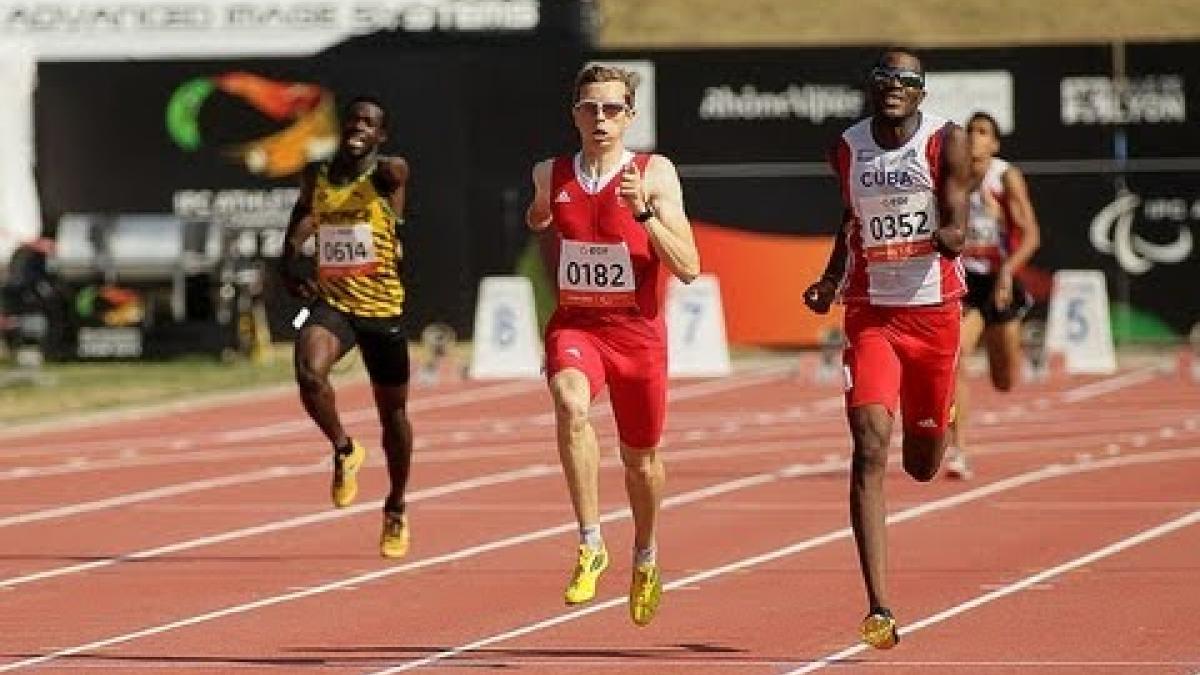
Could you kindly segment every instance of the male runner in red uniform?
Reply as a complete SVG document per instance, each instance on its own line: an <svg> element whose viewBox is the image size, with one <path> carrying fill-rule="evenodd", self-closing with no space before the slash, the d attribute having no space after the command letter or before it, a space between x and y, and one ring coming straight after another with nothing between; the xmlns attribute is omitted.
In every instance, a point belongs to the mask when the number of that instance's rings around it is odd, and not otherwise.
<svg viewBox="0 0 1200 675"><path fill-rule="evenodd" d="M853 442L850 500L851 518L870 608L861 630L863 641L876 648L891 648L900 638L888 604L885 584L886 552L884 481L894 416L898 407L903 417L903 463L905 471L921 482L935 477L946 445L959 343L960 299L967 290L958 256L963 247L970 171L966 135L960 127L918 109L925 95L923 70L919 59L907 50L884 51L866 85L873 114L846 130L830 156L845 201L841 229L824 276L805 291L805 304L823 314L839 292L846 309L844 366L847 411Z"/></svg>
<svg viewBox="0 0 1200 675"><path fill-rule="evenodd" d="M666 270L688 283L699 274L699 261L689 221L684 213L681 188L674 165L662 155L636 154L626 150L622 137L634 118L636 74L617 68L592 64L578 73L573 94L573 119L583 146L577 154L544 160L532 169L535 194L527 213L527 224L536 231L547 230L556 238L558 305L546 332L546 371L556 413L558 450L581 533L577 567L564 595L568 605L593 599L598 579L610 561L600 533L598 505L598 443L587 414L592 401L607 384L617 429L635 530L634 571L628 600L633 623L648 625L658 608L661 583L654 539L666 473L658 453L665 419L667 363L666 331L661 302Z"/></svg>
<svg viewBox="0 0 1200 675"><path fill-rule="evenodd" d="M969 220L962 258L967 284L962 323L961 350L963 357L970 356L981 340L985 343L992 384L997 391L1010 392L1018 378L1021 360L1021 321L1033 302L1015 276L1040 246L1040 227L1031 204L1024 176L1019 168L996 156L1000 146L998 123L989 113L975 112L967 122L971 162L971 182L973 189L969 197ZM966 479L971 477L966 450L967 405L971 391L961 362L955 399L956 414L951 426L945 473L950 477Z"/></svg>

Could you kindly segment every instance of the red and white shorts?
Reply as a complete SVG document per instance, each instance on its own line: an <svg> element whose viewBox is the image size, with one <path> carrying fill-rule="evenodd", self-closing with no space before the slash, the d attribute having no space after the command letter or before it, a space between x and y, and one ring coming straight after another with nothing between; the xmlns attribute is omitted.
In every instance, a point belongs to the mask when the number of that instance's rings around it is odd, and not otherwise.
<svg viewBox="0 0 1200 675"><path fill-rule="evenodd" d="M958 358L961 308L957 300L940 305L921 307L885 307L857 304L847 306L845 317L846 347L843 358L847 409L873 404L883 405L894 417L898 406L902 415L905 433L921 436L937 437L944 434L948 426L955 388L955 376Z"/></svg>
<svg viewBox="0 0 1200 675"><path fill-rule="evenodd" d="M657 449L662 436L666 415L667 370L665 332L618 324L596 327L580 328L557 326L552 322L546 334L546 370L548 379L567 368L576 368L586 374L593 400L607 385L620 441L631 449Z"/></svg>

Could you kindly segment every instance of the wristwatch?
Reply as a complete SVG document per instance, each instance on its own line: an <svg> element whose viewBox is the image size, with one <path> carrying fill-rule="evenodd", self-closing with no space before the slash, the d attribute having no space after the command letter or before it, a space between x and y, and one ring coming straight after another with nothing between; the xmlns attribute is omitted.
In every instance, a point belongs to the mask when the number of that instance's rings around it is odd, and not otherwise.
<svg viewBox="0 0 1200 675"><path fill-rule="evenodd" d="M655 211L648 204L646 210L633 216L635 221L644 224L656 215Z"/></svg>

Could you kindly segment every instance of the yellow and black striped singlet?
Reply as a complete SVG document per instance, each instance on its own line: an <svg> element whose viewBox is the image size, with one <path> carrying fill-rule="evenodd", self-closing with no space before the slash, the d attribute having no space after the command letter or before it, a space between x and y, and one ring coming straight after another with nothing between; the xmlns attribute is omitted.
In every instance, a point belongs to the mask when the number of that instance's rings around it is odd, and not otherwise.
<svg viewBox="0 0 1200 675"><path fill-rule="evenodd" d="M314 188L312 210L317 223L317 250L319 295L331 306L346 313L364 317L392 317L402 313L404 290L399 274L397 256L398 239L396 232L399 219L384 196L380 194L373 180L374 167L348 183L339 185L329 181L327 163L319 171Z"/></svg>

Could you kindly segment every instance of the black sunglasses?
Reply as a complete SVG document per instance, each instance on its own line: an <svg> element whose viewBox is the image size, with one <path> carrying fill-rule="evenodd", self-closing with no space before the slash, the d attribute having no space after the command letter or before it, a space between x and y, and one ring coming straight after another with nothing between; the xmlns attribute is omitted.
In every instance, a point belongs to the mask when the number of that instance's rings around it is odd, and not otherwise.
<svg viewBox="0 0 1200 675"><path fill-rule="evenodd" d="M878 66L871 70L870 77L873 84L877 86L887 86L894 80L899 82L904 88L923 89L925 81L923 73L909 69Z"/></svg>

